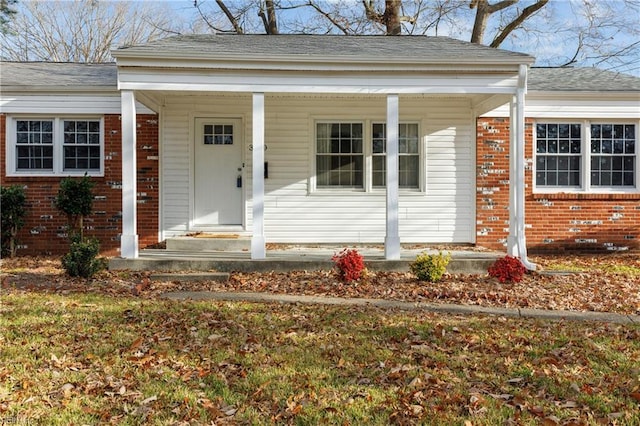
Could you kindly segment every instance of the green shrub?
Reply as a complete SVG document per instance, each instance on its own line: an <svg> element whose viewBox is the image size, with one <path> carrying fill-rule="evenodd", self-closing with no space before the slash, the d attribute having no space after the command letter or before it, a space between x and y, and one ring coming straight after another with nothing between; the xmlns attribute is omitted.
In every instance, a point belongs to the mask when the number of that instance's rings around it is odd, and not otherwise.
<svg viewBox="0 0 640 426"><path fill-rule="evenodd" d="M67 216L69 227L69 236L75 233L79 233L82 238L83 234L83 219L92 212L94 197L92 191L94 184L89 177L86 175L79 179L69 178L63 179L60 183L60 187L55 202L56 208Z"/></svg>
<svg viewBox="0 0 640 426"><path fill-rule="evenodd" d="M62 261L62 266L69 275L73 277L79 276L85 278L90 278L98 272L106 267L104 259L97 258L99 251L99 242L96 238L91 238L83 241L79 235L71 236L71 243L69 253L63 256Z"/></svg>
<svg viewBox="0 0 640 426"><path fill-rule="evenodd" d="M11 185L13 186L0 187L1 225L1 240L2 254L14 257L16 253L17 241L16 237L19 230L24 224L24 218L26 215L26 197L24 187L20 185Z"/></svg>
<svg viewBox="0 0 640 426"><path fill-rule="evenodd" d="M417 256L415 260L411 263L410 268L411 272L421 281L436 282L440 280L446 271L446 268L451 258L450 252L445 255L441 252L437 254L432 254L422 253Z"/></svg>

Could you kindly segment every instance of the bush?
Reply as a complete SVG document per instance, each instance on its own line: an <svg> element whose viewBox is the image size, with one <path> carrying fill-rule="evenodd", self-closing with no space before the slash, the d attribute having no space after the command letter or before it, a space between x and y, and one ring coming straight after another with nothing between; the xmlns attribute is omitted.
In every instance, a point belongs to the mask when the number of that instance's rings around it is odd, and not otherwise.
<svg viewBox="0 0 640 426"><path fill-rule="evenodd" d="M69 225L69 234L79 233L82 237L83 233L83 219L92 212L94 197L92 191L94 184L89 177L86 175L80 179L66 178L61 181L59 191L55 200L55 207L66 215Z"/></svg>
<svg viewBox="0 0 640 426"><path fill-rule="evenodd" d="M446 268L451 258L450 252L445 255L441 252L437 254L432 254L422 253L417 256L415 260L411 263L410 268L411 272L421 281L436 282L440 280L446 271Z"/></svg>
<svg viewBox="0 0 640 426"><path fill-rule="evenodd" d="M362 277L365 269L364 260L363 256L358 253L356 249L348 249L344 248L340 253L335 254L332 258L335 264L336 269L340 279L345 282L349 282L356 281Z"/></svg>
<svg viewBox="0 0 640 426"><path fill-rule="evenodd" d="M70 276L77 277L90 278L98 272L106 267L104 260L97 258L99 251L99 241L94 238L83 240L77 235L71 238L70 252L62 257L62 266Z"/></svg>
<svg viewBox="0 0 640 426"><path fill-rule="evenodd" d="M3 255L9 255L9 257L14 257L16 253L16 249L17 241L16 237L19 230L24 224L24 218L26 215L26 195L23 187L19 185L13 185L6 187L0 187L1 225L1 250Z"/></svg>
<svg viewBox="0 0 640 426"><path fill-rule="evenodd" d="M519 258L508 255L495 261L492 266L489 267L488 272L491 277L495 277L502 283L516 283L521 281L526 271L525 267Z"/></svg>

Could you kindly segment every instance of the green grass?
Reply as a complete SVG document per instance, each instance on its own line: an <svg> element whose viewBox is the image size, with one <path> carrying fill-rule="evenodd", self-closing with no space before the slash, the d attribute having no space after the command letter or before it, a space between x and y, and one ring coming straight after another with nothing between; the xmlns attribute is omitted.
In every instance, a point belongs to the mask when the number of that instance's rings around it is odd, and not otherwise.
<svg viewBox="0 0 640 426"><path fill-rule="evenodd" d="M0 422L23 424L81 424L168 425L183 422L202 424L231 422L245 424L390 424L463 425L470 420L474 425L513 424L536 425L546 418L561 423L576 419L585 424L612 423L640 426L640 408L636 396L640 389L640 327L589 323L529 321L489 317L461 317L366 308L213 302L176 302L107 297L95 295L48 295L37 293L7 293L0 298Z"/></svg>

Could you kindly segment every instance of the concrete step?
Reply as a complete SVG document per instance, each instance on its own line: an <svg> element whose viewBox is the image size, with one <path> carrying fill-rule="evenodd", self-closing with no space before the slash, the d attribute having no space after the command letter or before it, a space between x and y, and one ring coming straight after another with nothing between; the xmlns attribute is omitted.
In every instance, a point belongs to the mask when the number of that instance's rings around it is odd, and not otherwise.
<svg viewBox="0 0 640 426"><path fill-rule="evenodd" d="M169 238L166 241L166 249L169 251L183 251L196 252L211 251L228 252L249 251L251 247L251 237L234 234L203 234L196 236L184 236Z"/></svg>
<svg viewBox="0 0 640 426"><path fill-rule="evenodd" d="M206 281L225 282L229 280L230 274L223 272L192 272L188 273L155 273L150 276L151 280L156 281L172 281L189 282Z"/></svg>
<svg viewBox="0 0 640 426"><path fill-rule="evenodd" d="M180 271L210 271L231 272L235 271L250 272L283 272L301 270L330 270L335 266L329 258L297 257L282 258L270 257L260 260L253 260L246 258L241 258L218 257L208 258L184 255L179 256L173 255L142 256L136 259L111 258L109 264L109 269L114 270ZM486 274L488 267L497 259L495 255L483 255L458 257L454 254L447 268L448 273L479 274ZM373 271L408 271L413 258L398 260L365 259L366 267Z"/></svg>

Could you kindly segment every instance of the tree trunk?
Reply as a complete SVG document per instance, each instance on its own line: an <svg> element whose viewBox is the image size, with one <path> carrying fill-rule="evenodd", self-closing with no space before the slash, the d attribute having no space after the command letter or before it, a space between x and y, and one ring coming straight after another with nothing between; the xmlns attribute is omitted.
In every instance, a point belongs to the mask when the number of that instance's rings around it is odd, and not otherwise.
<svg viewBox="0 0 640 426"><path fill-rule="evenodd" d="M386 35L400 35L402 31L400 12L400 8L401 0L386 0L386 6L383 19L384 19L384 24L386 28Z"/></svg>
<svg viewBox="0 0 640 426"><path fill-rule="evenodd" d="M480 0L475 3L477 9L475 19L470 42L478 44L482 44L487 23L489 16L488 5L486 0Z"/></svg>

